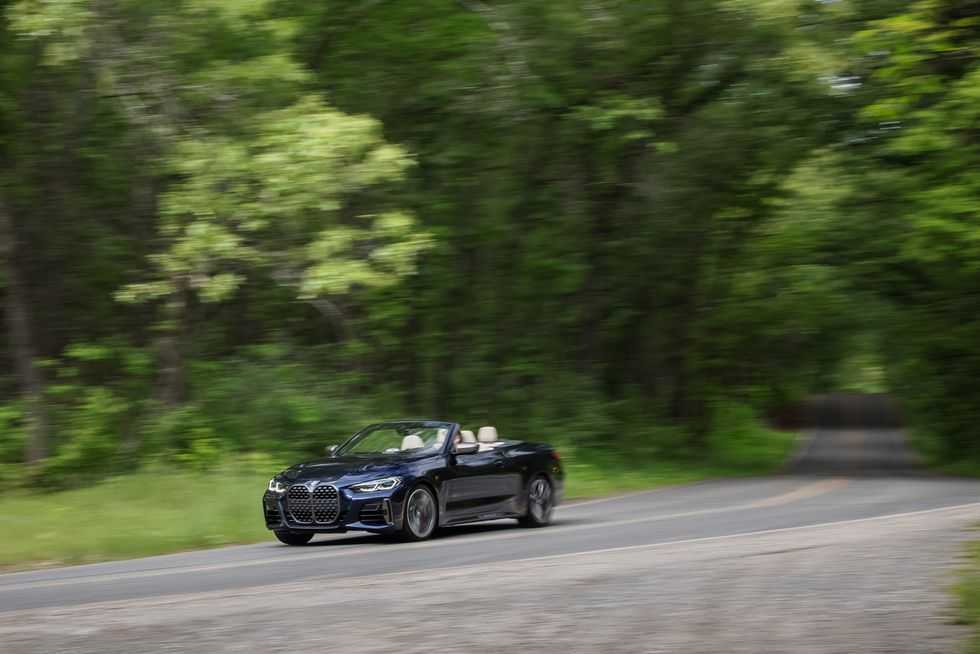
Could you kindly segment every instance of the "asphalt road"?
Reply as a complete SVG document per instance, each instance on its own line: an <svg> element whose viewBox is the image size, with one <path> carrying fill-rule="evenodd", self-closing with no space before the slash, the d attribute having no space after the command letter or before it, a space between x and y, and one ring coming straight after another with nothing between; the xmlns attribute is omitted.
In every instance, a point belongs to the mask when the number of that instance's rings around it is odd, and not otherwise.
<svg viewBox="0 0 980 654"><path fill-rule="evenodd" d="M770 533L829 523L859 524L870 519L980 503L980 483L917 474L913 458L895 429L834 429L809 432L797 459L785 475L767 478L707 482L567 505L558 509L553 526L539 530L523 530L510 521L447 530L432 541L414 544L395 544L367 535L320 536L307 547L291 548L271 540L267 543L99 564L0 575L0 613L42 607L68 607L90 603L249 588L294 582L329 583L333 580L422 571L435 571L491 563L728 538L741 534ZM884 475L888 470L902 470L900 477Z"/></svg>
<svg viewBox="0 0 980 654"><path fill-rule="evenodd" d="M301 549L267 543L107 563L0 575L0 651L12 654L170 652L270 652L327 649L361 653L455 651L674 652L915 653L955 651L965 634L950 621L948 587L964 541L977 536L968 529L980 521L980 482L935 476L925 472L890 420L848 415L847 402L831 401L818 409L825 427L803 433L798 451L783 474L765 478L712 481L560 506L552 527L524 530L511 521L450 529L426 543L395 544L367 535L321 536Z"/></svg>

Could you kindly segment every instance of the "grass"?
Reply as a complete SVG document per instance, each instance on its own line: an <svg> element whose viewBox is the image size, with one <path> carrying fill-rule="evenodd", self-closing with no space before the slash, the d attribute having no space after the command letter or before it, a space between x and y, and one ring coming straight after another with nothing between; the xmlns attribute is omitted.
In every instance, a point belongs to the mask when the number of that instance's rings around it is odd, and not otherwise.
<svg viewBox="0 0 980 654"><path fill-rule="evenodd" d="M261 515L259 500L270 475L246 474L225 474L218 477L192 473L153 471L118 477L88 488L45 494L10 494L0 499L0 568L22 567L26 564L37 565L73 564L133 557L261 540L268 537Z"/></svg>
<svg viewBox="0 0 980 654"><path fill-rule="evenodd" d="M956 584L954 589L958 599L958 607L957 624L970 625L973 629L973 635L970 639L965 651L974 654L980 654L980 541L969 544L969 554L968 563L963 567L961 580Z"/></svg>
<svg viewBox="0 0 980 654"><path fill-rule="evenodd" d="M88 488L43 494L15 492L0 497L0 570L96 562L267 540L271 537L264 526L259 499L271 474L281 468L257 469L253 466L228 467L217 475L183 471L151 470L113 478ZM723 476L764 472L783 460L793 444L794 435L774 431L767 436L767 446L747 459L732 458L713 462L698 461L637 463L620 458L598 459L593 455L562 450L567 475L566 499L592 497Z"/></svg>

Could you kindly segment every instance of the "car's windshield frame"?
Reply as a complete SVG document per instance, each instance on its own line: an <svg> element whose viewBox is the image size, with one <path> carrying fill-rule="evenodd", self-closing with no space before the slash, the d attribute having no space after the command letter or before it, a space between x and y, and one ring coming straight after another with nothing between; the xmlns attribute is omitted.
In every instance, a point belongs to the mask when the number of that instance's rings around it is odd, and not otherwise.
<svg viewBox="0 0 980 654"><path fill-rule="evenodd" d="M451 446L454 438L459 429L458 423L426 420L397 420L375 423L367 426L352 435L335 450L334 456L370 457L375 456L401 456L428 452L432 454L445 454ZM410 450L389 453L379 452L350 453L346 450L367 432L385 428L393 428L400 425L405 426L410 425L425 429L436 428L447 428L448 432L445 441L439 449L414 451Z"/></svg>

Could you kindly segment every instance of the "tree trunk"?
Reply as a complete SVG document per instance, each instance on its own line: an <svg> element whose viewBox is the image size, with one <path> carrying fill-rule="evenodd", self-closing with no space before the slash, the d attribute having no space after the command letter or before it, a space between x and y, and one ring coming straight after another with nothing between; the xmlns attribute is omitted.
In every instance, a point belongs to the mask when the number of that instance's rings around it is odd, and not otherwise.
<svg viewBox="0 0 980 654"><path fill-rule="evenodd" d="M10 214L0 197L0 257L3 263L6 280L6 302L5 311L7 320L11 354L14 361L19 384L25 401L28 423L28 437L25 449L25 461L33 464L47 456L49 439L47 414L44 401L42 374L34 363L34 346L32 340L30 312L16 258L17 245L13 222Z"/></svg>
<svg viewBox="0 0 980 654"><path fill-rule="evenodd" d="M707 431L704 398L696 390L701 381L696 367L700 356L699 333L704 280L706 252L710 250L709 240L711 231L709 220L692 233L693 249L688 255L689 281L679 315L675 317L675 328L672 347L675 354L672 364L674 377L670 402L670 413L673 418L685 424L690 430L693 445L699 448L703 447Z"/></svg>
<svg viewBox="0 0 980 654"><path fill-rule="evenodd" d="M166 407L173 408L179 405L183 401L185 385L183 359L180 347L179 339L176 333L168 332L158 338L155 345L160 368L156 395L158 400Z"/></svg>
<svg viewBox="0 0 980 654"><path fill-rule="evenodd" d="M168 408L178 407L186 398L186 375L183 348L186 326L187 301L188 289L185 279L176 279L174 295L168 298L164 307L164 321L158 328L161 332L155 343L158 358L159 374L156 392L156 399Z"/></svg>

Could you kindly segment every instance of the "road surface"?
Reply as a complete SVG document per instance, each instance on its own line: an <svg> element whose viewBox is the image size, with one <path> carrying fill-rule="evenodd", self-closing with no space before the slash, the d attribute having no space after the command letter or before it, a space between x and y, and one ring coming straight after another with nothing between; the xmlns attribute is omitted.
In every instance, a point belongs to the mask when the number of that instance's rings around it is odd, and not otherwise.
<svg viewBox="0 0 980 654"><path fill-rule="evenodd" d="M350 652L431 651L732 652L953 652L964 633L950 622L948 585L968 527L980 521L980 482L924 475L894 428L838 428L809 431L787 474L766 478L707 482L567 505L558 509L553 527L527 531L507 522L450 530L433 541L395 545L369 535L322 536L305 548L289 548L275 542L101 564L0 575L0 651L9 653L169 651L252 652L339 650Z"/></svg>

